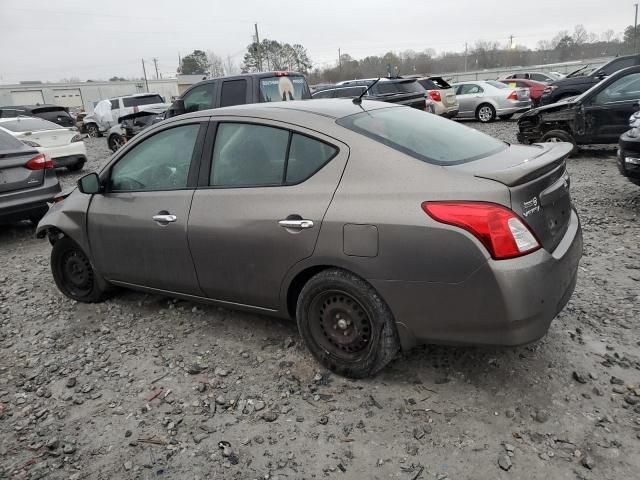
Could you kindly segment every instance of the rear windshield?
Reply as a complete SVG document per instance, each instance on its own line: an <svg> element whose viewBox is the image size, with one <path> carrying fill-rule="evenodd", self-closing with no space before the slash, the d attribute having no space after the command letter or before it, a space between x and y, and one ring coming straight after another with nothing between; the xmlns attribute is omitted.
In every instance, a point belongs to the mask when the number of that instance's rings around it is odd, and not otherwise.
<svg viewBox="0 0 640 480"><path fill-rule="evenodd" d="M72 118L68 112L64 110L45 110L41 111L37 110L33 110L33 114L41 118L51 121L55 122L59 117L63 117L72 120Z"/></svg>
<svg viewBox="0 0 640 480"><path fill-rule="evenodd" d="M275 102L297 100L310 99L311 95L305 77L297 75L292 76L285 76L262 78L259 83L260 93L260 102Z"/></svg>
<svg viewBox="0 0 640 480"><path fill-rule="evenodd" d="M509 88L508 86L503 83L496 81L490 81L492 80L486 82L486 83L500 89L505 89Z"/></svg>
<svg viewBox="0 0 640 480"><path fill-rule="evenodd" d="M442 78L440 77L431 77L427 80L431 82L439 89L447 89L451 88L451 85Z"/></svg>
<svg viewBox="0 0 640 480"><path fill-rule="evenodd" d="M1 130L0 131L0 151L10 151L21 150L25 148L25 145L19 140L10 134Z"/></svg>
<svg viewBox="0 0 640 480"><path fill-rule="evenodd" d="M64 128L59 125L43 119L34 117L21 117L16 119L3 122L0 122L0 126L5 128L8 130L16 132L33 131L44 130L59 129Z"/></svg>
<svg viewBox="0 0 640 480"><path fill-rule="evenodd" d="M420 85L417 81L400 82L388 81L379 81L373 88L375 91L375 93L382 94L411 93L422 93L425 91L424 87Z"/></svg>
<svg viewBox="0 0 640 480"><path fill-rule="evenodd" d="M163 99L160 95L144 95L146 96L126 97L122 99L124 107L132 107L145 105L165 103Z"/></svg>
<svg viewBox="0 0 640 480"><path fill-rule="evenodd" d="M507 148L507 144L478 131L449 120L413 108L403 107L393 107L364 112L338 119L337 124L366 136L383 144L425 162L438 165L452 165L464 163L491 155Z"/></svg>

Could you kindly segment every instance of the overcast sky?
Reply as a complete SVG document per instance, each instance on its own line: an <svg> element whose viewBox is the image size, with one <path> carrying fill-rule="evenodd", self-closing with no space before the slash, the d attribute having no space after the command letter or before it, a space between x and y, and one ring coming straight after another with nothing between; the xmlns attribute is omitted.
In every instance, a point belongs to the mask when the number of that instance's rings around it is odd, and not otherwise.
<svg viewBox="0 0 640 480"><path fill-rule="evenodd" d="M617 34L633 21L634 9L632 0L535 0L528 2L500 0L416 0L409 2L382 0L352 1L262 0L0 0L0 83L16 83L21 80L57 80L70 77L106 79L114 75L129 77L142 75L141 58L148 62L147 73L154 77L152 58L157 58L160 71L167 76L175 73L179 53L184 56L195 49L212 50L224 57L231 55L237 64L241 64L244 51L252 39L254 22L258 22L260 37L301 44L306 47L315 66L325 66L336 62L338 48L356 58L392 51L434 49L438 51L463 50L466 41L471 45L479 39L506 43L512 33L515 43L535 48L537 40L551 38L561 29L573 30L575 24L583 24L588 31L599 33L612 28Z"/></svg>

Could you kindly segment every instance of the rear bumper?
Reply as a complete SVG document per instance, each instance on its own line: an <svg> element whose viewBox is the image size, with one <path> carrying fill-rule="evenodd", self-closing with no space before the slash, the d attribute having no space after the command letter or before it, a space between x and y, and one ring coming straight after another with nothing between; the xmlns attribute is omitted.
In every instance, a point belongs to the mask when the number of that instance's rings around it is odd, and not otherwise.
<svg viewBox="0 0 640 480"><path fill-rule="evenodd" d="M61 167L70 165L80 160L86 161L87 152L86 151L86 147L83 141L78 142L72 142L66 145L54 147L39 147L36 149L42 153L47 153L52 158L55 167Z"/></svg>
<svg viewBox="0 0 640 480"><path fill-rule="evenodd" d="M86 156L82 155L71 155L67 156L59 157L53 159L54 166L55 168L66 167L74 165L80 163L84 164L86 161Z"/></svg>
<svg viewBox="0 0 640 480"><path fill-rule="evenodd" d="M538 339L546 333L551 322L567 303L575 288L579 261L582 254L582 232L577 214L573 211L567 233L552 254L543 249L516 259L496 261L491 259L464 281L456 284L420 282L387 281L383 280L371 282L391 308L398 325L403 348L425 343L492 345L517 345L529 343Z"/></svg>
<svg viewBox="0 0 640 480"><path fill-rule="evenodd" d="M51 203L53 199L61 190L57 177L54 170L46 170L43 184L40 187L24 189L6 193L0 194L0 221L5 222L9 222L27 219L32 216L45 213L48 209L47 203Z"/></svg>

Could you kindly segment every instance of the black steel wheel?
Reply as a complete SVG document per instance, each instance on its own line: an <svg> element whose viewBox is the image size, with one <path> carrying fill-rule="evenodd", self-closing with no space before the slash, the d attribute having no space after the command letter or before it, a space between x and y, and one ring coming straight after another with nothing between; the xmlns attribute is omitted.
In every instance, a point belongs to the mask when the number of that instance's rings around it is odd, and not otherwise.
<svg viewBox="0 0 640 480"><path fill-rule="evenodd" d="M100 136L101 136L101 134L97 125L98 124L92 123L90 123L86 125L85 129L87 134L92 138L96 138Z"/></svg>
<svg viewBox="0 0 640 480"><path fill-rule="evenodd" d="M115 152L125 144L125 140L124 139L121 135L117 134L113 134L109 137L108 141L108 145L109 149L113 152Z"/></svg>
<svg viewBox="0 0 640 480"><path fill-rule="evenodd" d="M389 308L373 287L362 279L344 270L330 269L321 272L310 279L302 289L297 302L296 315L300 333L310 351L323 366L339 374L354 378L360 378L374 375L394 358L400 347L394 319Z"/></svg>
<svg viewBox="0 0 640 480"><path fill-rule="evenodd" d="M51 264L53 277L60 291L68 297L78 301L91 303L101 301L104 297L105 289L101 287L101 283L88 258L79 246L68 237L63 237L57 241L53 246L51 257Z"/></svg>

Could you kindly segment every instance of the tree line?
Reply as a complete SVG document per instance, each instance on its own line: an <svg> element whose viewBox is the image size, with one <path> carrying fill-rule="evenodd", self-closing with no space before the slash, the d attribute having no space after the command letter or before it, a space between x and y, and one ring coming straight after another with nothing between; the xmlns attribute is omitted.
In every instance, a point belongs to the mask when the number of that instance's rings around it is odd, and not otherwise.
<svg viewBox="0 0 640 480"><path fill-rule="evenodd" d="M224 60L212 51L197 50L182 58L178 73L189 74L199 74L216 77L241 73L275 70L292 70L307 74L311 83L334 82L349 79L392 75L448 73L486 69L547 64L634 53L634 26L629 26L620 35L610 29L598 35L587 31L583 25L576 25L572 31L566 30L560 31L551 39L539 41L534 49L508 42L504 43L480 40L475 42L466 52L443 52L438 54L431 47L420 51L409 50L401 52L390 51L380 56L374 55L356 59L347 53L342 53L336 66L315 69L305 47L299 44L290 44L267 39L249 44L240 65L236 65L230 56Z"/></svg>

